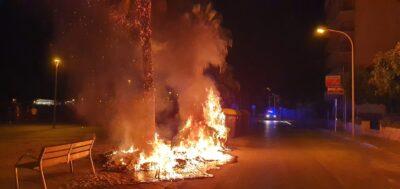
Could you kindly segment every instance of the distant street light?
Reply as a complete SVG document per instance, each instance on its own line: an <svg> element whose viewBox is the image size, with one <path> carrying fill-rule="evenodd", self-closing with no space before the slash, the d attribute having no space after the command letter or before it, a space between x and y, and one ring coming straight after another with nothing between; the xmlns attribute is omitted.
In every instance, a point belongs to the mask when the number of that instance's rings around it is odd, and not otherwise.
<svg viewBox="0 0 400 189"><path fill-rule="evenodd" d="M354 63L355 65L354 47L354 43L351 37L346 33L342 31L330 29L330 28L323 27L319 27L316 29L316 33L319 35L323 35L328 32L336 33L342 35L347 39L351 46L351 87L352 109L352 136L355 136L355 69L354 71L355 68Z"/></svg>
<svg viewBox="0 0 400 189"><path fill-rule="evenodd" d="M58 72L58 67L59 67L61 63L61 59L59 57L55 57L53 60L53 63L55 67L55 73L54 90L54 97L53 114L53 121L52 125L53 129L56 128L56 114L57 100L57 96L58 78L57 80Z"/></svg>

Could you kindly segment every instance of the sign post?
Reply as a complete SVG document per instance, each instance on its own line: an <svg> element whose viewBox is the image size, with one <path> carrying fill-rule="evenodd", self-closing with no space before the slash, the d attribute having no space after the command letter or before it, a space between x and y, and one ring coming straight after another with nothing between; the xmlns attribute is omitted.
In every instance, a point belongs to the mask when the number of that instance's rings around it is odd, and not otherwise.
<svg viewBox="0 0 400 189"><path fill-rule="evenodd" d="M327 95L330 96L334 97L334 130L336 133L337 129L337 112L338 100L338 96L340 96L344 95L344 90L341 84L341 76L339 75L327 75L325 79L325 83L327 90ZM346 122L346 120L343 121Z"/></svg>
<svg viewBox="0 0 400 189"><path fill-rule="evenodd" d="M334 103L335 109L335 115L334 130L336 133L337 129L337 98L335 98L335 105Z"/></svg>

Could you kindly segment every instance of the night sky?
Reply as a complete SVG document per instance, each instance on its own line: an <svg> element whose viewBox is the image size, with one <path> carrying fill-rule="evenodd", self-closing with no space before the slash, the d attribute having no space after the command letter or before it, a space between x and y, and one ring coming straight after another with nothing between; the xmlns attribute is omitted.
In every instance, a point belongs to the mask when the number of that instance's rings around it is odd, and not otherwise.
<svg viewBox="0 0 400 189"><path fill-rule="evenodd" d="M0 100L4 101L16 98L20 101L25 101L40 97L50 97L52 93L52 72L50 62L49 45L52 41L53 35L53 25L52 12L35 1L14 1L0 0L0 18L1 28L0 59L0 92L1 90Z"/></svg>
<svg viewBox="0 0 400 189"><path fill-rule="evenodd" d="M305 1L291 0L215 0L215 7L223 16L223 25L232 32L233 44L228 57L228 63L232 66L235 78L241 83L242 97L251 96L252 101L260 101L264 98L266 87L270 87L274 93L281 95L284 104L292 104L317 101L323 98L324 87L323 82L325 73L324 60L324 42L313 36L313 29L324 21L324 0L309 0ZM0 101L6 101L15 97L23 102L39 97L52 97L52 83L53 77L50 62L50 44L53 40L54 31L52 11L37 2L23 1L25 3L17 3L21 1L0 0L1 41L0 46Z"/></svg>
<svg viewBox="0 0 400 189"><path fill-rule="evenodd" d="M244 1L218 0L215 7L223 14L225 27L230 29L233 35L234 43L229 55L228 61L233 67L236 78L240 81L242 91L248 92L252 99L255 93L258 101L263 101L266 87L270 87L273 92L281 96L284 104L293 105L297 103L308 102L314 102L323 98L324 88L323 82L324 76L324 51L323 40L316 38L313 34L313 29L324 21L324 0L309 0L305 1L287 0L248 0Z"/></svg>

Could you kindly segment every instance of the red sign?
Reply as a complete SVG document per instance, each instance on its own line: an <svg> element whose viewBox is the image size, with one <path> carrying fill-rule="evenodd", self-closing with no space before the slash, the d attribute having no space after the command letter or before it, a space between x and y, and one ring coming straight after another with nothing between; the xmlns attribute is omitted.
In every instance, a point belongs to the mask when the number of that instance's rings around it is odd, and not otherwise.
<svg viewBox="0 0 400 189"><path fill-rule="evenodd" d="M341 88L341 76L339 75L328 75L330 76L326 76L325 81L326 88Z"/></svg>
<svg viewBox="0 0 400 189"><path fill-rule="evenodd" d="M341 76L339 75L327 75L325 79L325 83L327 90L327 95L342 95L344 94L344 90L341 84Z"/></svg>
<svg viewBox="0 0 400 189"><path fill-rule="evenodd" d="M330 88L327 88L327 94L330 95L343 95L344 93L344 89L341 87L334 87Z"/></svg>

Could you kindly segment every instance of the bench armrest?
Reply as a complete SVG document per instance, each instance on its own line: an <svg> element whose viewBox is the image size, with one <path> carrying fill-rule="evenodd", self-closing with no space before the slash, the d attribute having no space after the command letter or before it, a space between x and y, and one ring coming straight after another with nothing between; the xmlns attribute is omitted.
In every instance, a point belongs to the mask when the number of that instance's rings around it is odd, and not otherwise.
<svg viewBox="0 0 400 189"><path fill-rule="evenodd" d="M38 157L33 155L31 152L28 152L19 157L16 163L17 164L18 164L26 157L31 159L32 160L38 160Z"/></svg>

